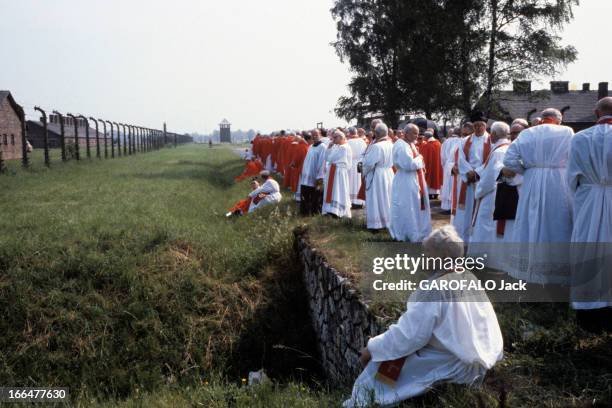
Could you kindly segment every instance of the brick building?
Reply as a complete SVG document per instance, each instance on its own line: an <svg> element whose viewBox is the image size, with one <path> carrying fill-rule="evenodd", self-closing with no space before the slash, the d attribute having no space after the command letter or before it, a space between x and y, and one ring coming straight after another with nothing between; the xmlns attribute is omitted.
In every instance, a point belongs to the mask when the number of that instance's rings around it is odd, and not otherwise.
<svg viewBox="0 0 612 408"><path fill-rule="evenodd" d="M0 90L0 149L2 153L3 160L22 159L22 121L24 117L23 108L17 104L9 91L4 91Z"/></svg>
<svg viewBox="0 0 612 408"><path fill-rule="evenodd" d="M493 96L491 119L502 120L509 122L517 118L524 118L530 121L546 108L556 108L563 113L563 124L572 127L576 132L595 125L596 119L594 111L598 100L609 95L608 82L600 82L596 90L592 90L589 83L583 83L581 90L571 90L568 81L551 81L549 89L537 90L532 90L530 81L515 81L512 90L496 91Z"/></svg>

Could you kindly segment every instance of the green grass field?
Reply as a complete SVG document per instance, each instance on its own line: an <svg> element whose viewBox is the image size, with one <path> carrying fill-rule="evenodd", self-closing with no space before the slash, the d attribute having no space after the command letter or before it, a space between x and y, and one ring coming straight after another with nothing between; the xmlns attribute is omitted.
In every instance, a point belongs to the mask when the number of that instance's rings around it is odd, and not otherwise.
<svg viewBox="0 0 612 408"><path fill-rule="evenodd" d="M286 199L279 205L239 219L225 219L227 209L246 194L248 182L234 183L233 177L241 172L244 164L228 149L189 145L120 159L57 163L49 171L42 166L42 156L36 151L34 168L24 171L14 161L0 178L0 343L0 385L69 386L74 406L128 407L233 406L243 407L338 406L349 389L330 389L319 384L313 335L306 319L306 303L300 281L300 270L292 250L293 228L307 221L295 216L296 207ZM409 407L435 406L580 407L612 401L612 337L590 336L578 330L566 305L496 305L505 340L506 360L496 367L483 390L476 391L456 386L445 386L403 405ZM350 249L373 236L356 223L317 218L308 221L333 263L348 262ZM242 386L242 377L264 366L275 383L252 388ZM354 264L346 267L357 274Z"/></svg>
<svg viewBox="0 0 612 408"><path fill-rule="evenodd" d="M162 385L201 380L216 375L232 375L238 384L246 369L259 370L263 357L243 358L235 354L247 346L270 348L271 344L250 338L268 322L261 312L272 308L270 301L280 302L274 273L278 273L268 267L273 264L286 276L292 269L277 267L290 263L293 218L285 213L290 208L272 208L254 216L228 220L223 216L233 201L246 195L247 184L236 185L232 178L242 170L243 164L231 151L191 145L119 159L54 165L50 171L40 166L26 172L15 165L8 174L0 176L0 270L0 384L70 386L72 393L88 397L125 397L137 390L153 390ZM285 336L300 336L298 328ZM299 281L293 275L287 281Z"/></svg>

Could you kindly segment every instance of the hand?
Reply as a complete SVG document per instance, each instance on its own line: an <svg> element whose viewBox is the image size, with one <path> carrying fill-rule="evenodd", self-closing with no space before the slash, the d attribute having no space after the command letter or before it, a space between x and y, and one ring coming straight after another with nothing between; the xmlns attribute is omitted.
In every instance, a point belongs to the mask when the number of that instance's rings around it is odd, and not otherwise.
<svg viewBox="0 0 612 408"><path fill-rule="evenodd" d="M316 189L317 191L321 191L323 188L323 179L317 179L316 182Z"/></svg>
<svg viewBox="0 0 612 408"><path fill-rule="evenodd" d="M475 182L477 179L477 175L475 171L471 170L466 175L468 182Z"/></svg>
<svg viewBox="0 0 612 408"><path fill-rule="evenodd" d="M517 175L516 174L515 172L509 169L504 167L502 170L502 174L504 177L511 178L512 178Z"/></svg>
<svg viewBox="0 0 612 408"><path fill-rule="evenodd" d="M364 367L368 364L372 357L371 354L367 348L368 347L365 347L360 350L360 354L359 358L360 362Z"/></svg>
<svg viewBox="0 0 612 408"><path fill-rule="evenodd" d="M458 167L456 166L454 166L451 171L451 174L454 175L458 175L459 173Z"/></svg>

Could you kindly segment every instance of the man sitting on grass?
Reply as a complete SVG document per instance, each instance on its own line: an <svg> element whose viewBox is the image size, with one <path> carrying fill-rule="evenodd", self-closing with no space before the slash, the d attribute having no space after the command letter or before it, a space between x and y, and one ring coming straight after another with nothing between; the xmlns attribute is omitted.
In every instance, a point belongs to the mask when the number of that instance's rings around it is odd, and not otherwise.
<svg viewBox="0 0 612 408"><path fill-rule="evenodd" d="M426 291L419 289L409 297L406 310L397 323L390 326L387 331L369 340L366 347L361 350L361 361L366 367L355 382L351 398L344 402L344 407L364 407L373 404L388 406L426 392L436 383L445 382L473 385L481 383L486 372L503 358L503 340L494 310L485 292L443 289ZM425 256L456 259L463 256L463 242L453 226L448 225L434 231L423 241ZM455 279L468 280L476 279L471 272L458 273L453 270L436 271L429 277L429 282Z"/></svg>
<svg viewBox="0 0 612 408"><path fill-rule="evenodd" d="M239 201L231 208L226 215L226 217L235 216L240 216L248 213L249 209L252 199L249 195L246 198ZM254 178L251 182L250 186L252 191L253 191L259 188L259 182Z"/></svg>
<svg viewBox="0 0 612 408"><path fill-rule="evenodd" d="M259 188L252 191L249 195L252 200L249 207L249 213L254 211L269 204L279 203L282 197L280 191L280 187L277 181L273 179L269 171L268 170L264 170L259 173L263 183Z"/></svg>

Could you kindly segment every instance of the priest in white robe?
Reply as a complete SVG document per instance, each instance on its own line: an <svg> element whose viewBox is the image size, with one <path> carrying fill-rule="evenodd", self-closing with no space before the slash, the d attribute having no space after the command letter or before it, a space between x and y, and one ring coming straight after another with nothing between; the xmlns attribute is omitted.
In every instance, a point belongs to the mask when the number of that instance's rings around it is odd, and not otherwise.
<svg viewBox="0 0 612 408"><path fill-rule="evenodd" d="M495 122L491 128L491 139L492 147L491 152L481 171L480 178L475 191L476 205L472 221L472 228L468 253L472 256L480 256L487 254L487 266L499 269L503 266L503 255L505 251L503 245L506 228L514 220L494 220L495 202L499 177L504 166L503 160L507 150L511 143L509 137L510 129L509 125L503 122Z"/></svg>
<svg viewBox="0 0 612 408"><path fill-rule="evenodd" d="M569 187L574 199L574 220L571 238L572 246L572 307L578 310L577 315L578 321L586 330L597 331L604 329L612 331L612 167L612 97L606 97L598 102L596 110L598 121L596 125L575 135L572 141L567 172Z"/></svg>
<svg viewBox="0 0 612 408"><path fill-rule="evenodd" d="M355 382L350 399L344 401L344 407L391 406L409 398L425 393L438 383L453 383L471 385L480 385L487 371L503 358L503 338L494 310L485 292L440 290L423 291L419 289L409 297L406 311L395 324L391 325L385 332L369 340L366 348L362 349L360 359L366 366ZM426 256L431 257L463 257L463 243L455 230L450 224L432 232L423 243ZM458 274L450 269L432 273L431 280L477 279L469 272ZM383 363L392 361L399 373L395 381L390 382L385 370L380 368Z"/></svg>
<svg viewBox="0 0 612 408"><path fill-rule="evenodd" d="M388 135L388 127L383 123L379 123L374 130L375 140L364 155L362 170L364 175L366 186L366 214L367 228L371 230L378 230L390 227L391 187L394 175L392 168L392 153L393 145Z"/></svg>
<svg viewBox="0 0 612 408"><path fill-rule="evenodd" d="M487 159L491 149L490 137L486 130L487 119L481 112L477 112L472 115L471 120L474 127L474 133L462 140L458 150L458 169L459 173L457 189L457 203L456 212L453 219L453 224L461 237L466 243L469 241L469 234L475 203L475 190L480 178L483 164Z"/></svg>
<svg viewBox="0 0 612 408"><path fill-rule="evenodd" d="M362 183L361 175L358 171L358 164L362 161L363 155L366 149L367 145L363 138L359 136L356 128L350 127L348 133L348 139L347 141L352 153L352 164L349 171L349 180L351 201L352 205L359 208L363 206L364 200L358 198L358 194L361 187L361 181Z"/></svg>
<svg viewBox="0 0 612 408"><path fill-rule="evenodd" d="M431 216L428 192L424 172L425 165L422 157L418 152L415 143L419 134L419 127L413 124L408 124L402 132L397 132L400 137L394 144L392 152L393 156L393 164L397 171L393 179L392 188L391 221L389 229L391 237L398 241L420 242L431 233Z"/></svg>
<svg viewBox="0 0 612 408"><path fill-rule="evenodd" d="M521 245L512 245L511 262L516 268L509 272L514 278L537 284L569 284L569 255L565 243L569 243L572 231L572 197L566 181L566 170L571 142L574 134L573 129L561 125L562 115L557 109L546 109L542 114L542 124L522 131L519 137L509 147L504 158L505 175L522 174L523 179L511 241Z"/></svg>
<svg viewBox="0 0 612 408"><path fill-rule="evenodd" d="M322 215L329 214L341 218L351 218L351 204L349 178L349 171L352 161L352 153L345 136L343 132L337 130L332 133L332 138L326 150L326 161L328 165L328 172L325 178L322 211Z"/></svg>
<svg viewBox="0 0 612 408"><path fill-rule="evenodd" d="M441 152L441 161L443 169L443 185L440 193L441 209L446 211L450 211L452 207L452 195L453 183L452 170L455 165L454 157L461 141L460 136L452 131L442 145Z"/></svg>
<svg viewBox="0 0 612 408"><path fill-rule="evenodd" d="M277 181L273 179L269 171L265 170L260 173L263 183L260 187L252 191L248 196L252 198L249 208L249 213L250 213L267 205L279 203L282 198L280 191L280 187Z"/></svg>

